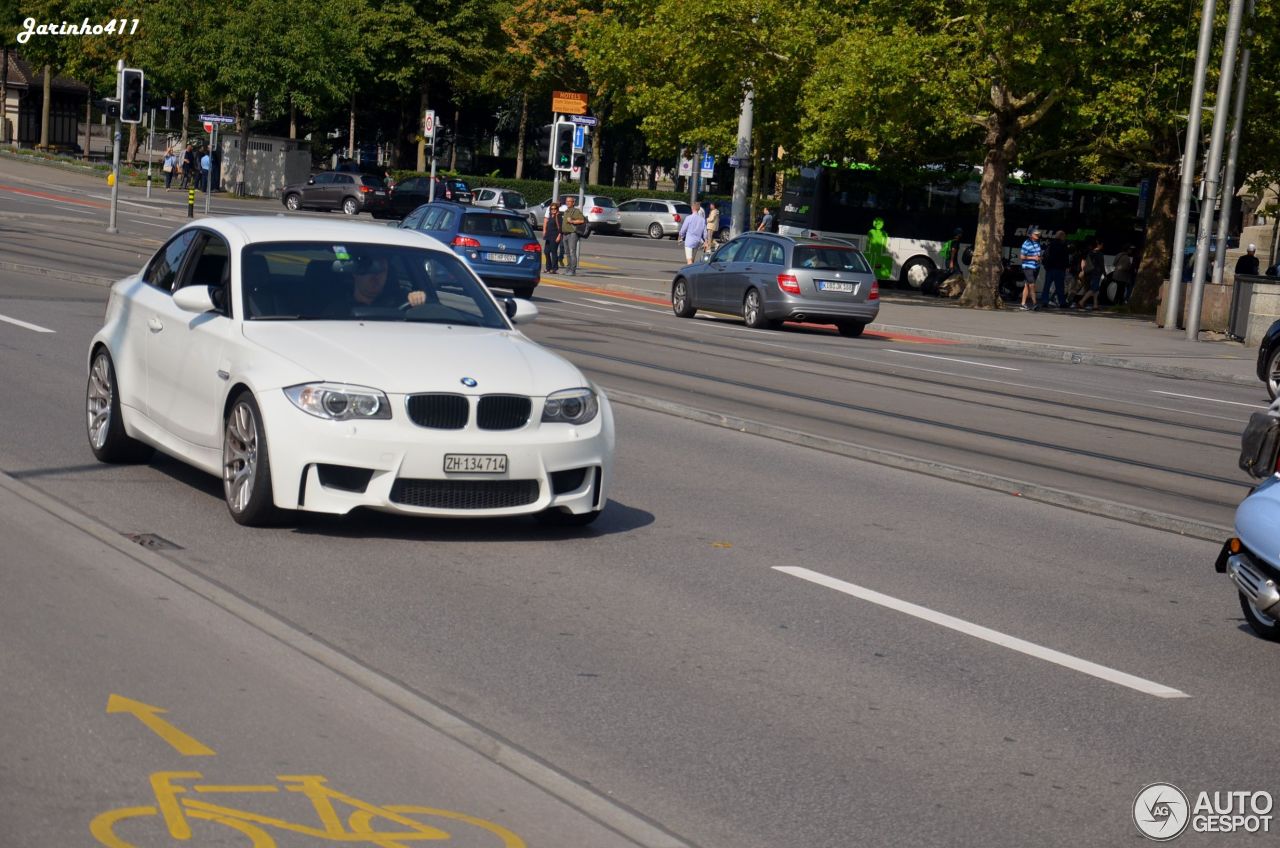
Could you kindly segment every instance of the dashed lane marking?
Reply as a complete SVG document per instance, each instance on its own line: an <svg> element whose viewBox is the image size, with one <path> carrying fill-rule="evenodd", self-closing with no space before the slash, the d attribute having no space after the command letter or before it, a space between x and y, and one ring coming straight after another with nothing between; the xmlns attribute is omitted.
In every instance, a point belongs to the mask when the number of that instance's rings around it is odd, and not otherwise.
<svg viewBox="0 0 1280 848"><path fill-rule="evenodd" d="M47 333L52 334L57 331L4 315L0 314L0 321L8 323L39 333Z"/></svg>
<svg viewBox="0 0 1280 848"><path fill-rule="evenodd" d="M933 355L909 351L904 351L893 349L886 349L886 352L921 357L976 366L1016 372L1021 371L1021 369L1006 366L1002 366L957 358Z"/></svg>

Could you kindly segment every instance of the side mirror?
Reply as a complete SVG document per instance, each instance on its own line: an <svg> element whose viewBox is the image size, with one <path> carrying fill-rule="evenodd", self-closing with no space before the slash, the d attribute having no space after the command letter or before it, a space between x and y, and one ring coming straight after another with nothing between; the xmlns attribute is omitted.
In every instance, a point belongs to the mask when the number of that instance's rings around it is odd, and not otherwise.
<svg viewBox="0 0 1280 848"><path fill-rule="evenodd" d="M309 177L307 181L307 185L314 185L315 183L314 177Z"/></svg>
<svg viewBox="0 0 1280 848"><path fill-rule="evenodd" d="M530 323L538 317L539 313L538 307L530 300L513 297L507 297L503 299L507 317L515 324L525 324Z"/></svg>
<svg viewBox="0 0 1280 848"><path fill-rule="evenodd" d="M177 290L173 295L173 302L182 310L198 314L216 310L210 287L201 285L190 285Z"/></svg>

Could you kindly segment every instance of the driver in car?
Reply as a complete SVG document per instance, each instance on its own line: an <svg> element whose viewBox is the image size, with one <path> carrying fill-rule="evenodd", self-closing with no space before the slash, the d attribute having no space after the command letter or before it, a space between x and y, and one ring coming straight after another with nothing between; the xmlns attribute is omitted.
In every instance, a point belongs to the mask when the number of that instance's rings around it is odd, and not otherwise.
<svg viewBox="0 0 1280 848"><path fill-rule="evenodd" d="M400 303L397 295L398 287L387 288L388 262L384 256L361 256L355 260L351 295L349 300L345 299L332 305L337 311L349 313L350 308L366 306L380 306L392 308L413 307L420 306L426 302L426 294L418 289L408 293L407 303Z"/></svg>

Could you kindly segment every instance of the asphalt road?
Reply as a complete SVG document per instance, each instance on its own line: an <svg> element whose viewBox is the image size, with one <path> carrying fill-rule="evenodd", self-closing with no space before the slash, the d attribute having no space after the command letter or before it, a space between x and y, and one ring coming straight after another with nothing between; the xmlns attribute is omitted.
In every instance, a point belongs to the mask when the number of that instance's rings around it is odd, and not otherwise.
<svg viewBox="0 0 1280 848"><path fill-rule="evenodd" d="M542 287L530 335L568 355L609 389L785 428L826 446L827 451L619 404L618 484L608 511L588 532L551 533L530 522L421 522L367 514L340 521L305 517L283 530L245 531L227 518L216 481L160 457L147 466L115 468L95 464L82 435L85 343L101 318L104 289L68 280L78 267L117 268L159 235L95 240L97 220L71 225L48 205L9 218L11 196L0 191L5 241L32 250L23 261L63 269L52 276L0 271L0 390L0 470L119 534L153 533L178 547L155 552L180 572L213 582L283 626L458 715L549 768L694 845L760 846L1116 844L1133 838L1132 799L1144 784L1168 780L1187 790L1272 789L1273 768L1254 718L1270 714L1274 648L1247 633L1228 584L1211 571L1217 545L841 456L835 443L873 447L1223 525L1246 490L1234 467L1234 443L1258 393L1111 369L1074 367L894 338L841 339L823 330L753 331L725 318L676 319L658 304L579 289ZM104 760L77 754L100 734L106 687L210 721L223 745L259 766L310 761L344 787L369 785L380 800L424 803L440 790L439 776L392 758L383 785L333 735L366 733L384 718L361 720L362 686L333 691L332 724L275 740L258 726L262 713L221 699L228 684L211 670L180 681L148 671L169 652L176 668L195 648L171 636L173 620L121 605L151 665L102 644L114 605L87 616L73 572L49 587L38 545L21 549L25 568L6 568L4 598L32 597L48 616L1 615L6 673L23 657L41 671L23 705L65 692L65 710L7 709L0 746L24 755L0 760L0 811L31 834L62 820L86 823L127 796L104 762L141 776L152 750L110 747ZM593 237L586 283L609 274L659 278L679 260L674 244ZM219 667L290 668L288 655L260 657L240 622L184 597L208 638L243 648L218 652ZM449 807L494 816L505 791L482 781L460 783ZM313 709L314 690L273 691L271 703ZM108 659L110 674L84 674L75 652ZM598 844L571 835L550 841L535 829L529 844ZM1185 836L1183 844L1228 844L1224 838Z"/></svg>

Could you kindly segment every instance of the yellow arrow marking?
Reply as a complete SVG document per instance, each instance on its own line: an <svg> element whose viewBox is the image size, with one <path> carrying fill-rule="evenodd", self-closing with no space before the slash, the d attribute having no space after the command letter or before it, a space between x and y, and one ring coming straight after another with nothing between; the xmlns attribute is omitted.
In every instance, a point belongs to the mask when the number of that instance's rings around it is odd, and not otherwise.
<svg viewBox="0 0 1280 848"><path fill-rule="evenodd" d="M158 716L168 710L111 693L106 709L107 714L124 713L132 714L149 729L159 736L181 754L185 756L213 756L217 753Z"/></svg>

